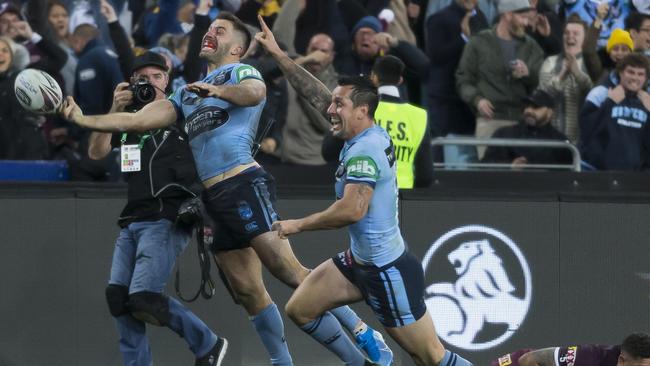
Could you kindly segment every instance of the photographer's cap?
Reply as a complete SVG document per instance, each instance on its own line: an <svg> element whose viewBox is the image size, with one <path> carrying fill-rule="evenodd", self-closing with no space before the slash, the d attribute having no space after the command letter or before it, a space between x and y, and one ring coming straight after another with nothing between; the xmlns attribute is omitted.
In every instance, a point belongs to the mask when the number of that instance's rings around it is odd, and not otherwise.
<svg viewBox="0 0 650 366"><path fill-rule="evenodd" d="M166 60L163 56L157 53L151 51L147 51L139 56L135 58L131 72L133 73L140 69L144 67L150 66L154 66L168 72Z"/></svg>
<svg viewBox="0 0 650 366"><path fill-rule="evenodd" d="M498 13L501 14L508 12L525 12L529 11L533 9L530 4L529 0L500 0L498 4Z"/></svg>

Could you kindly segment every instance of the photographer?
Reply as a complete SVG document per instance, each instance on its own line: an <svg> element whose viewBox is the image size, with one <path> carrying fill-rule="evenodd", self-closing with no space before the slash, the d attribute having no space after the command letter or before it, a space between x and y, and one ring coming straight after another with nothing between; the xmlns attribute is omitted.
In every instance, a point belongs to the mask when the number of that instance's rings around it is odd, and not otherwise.
<svg viewBox="0 0 650 366"><path fill-rule="evenodd" d="M190 238L189 231L176 227L174 223L180 204L185 200L196 195L191 189L198 181L191 153L187 141L175 127L171 126L165 129L150 131L141 134L129 133L116 134L92 132L89 143L89 156L93 159L100 159L107 155L113 147L120 147L120 165L128 185L128 201L118 220L121 230L116 242L106 296L110 312L116 319L124 365L149 365L153 362L145 331L145 323L168 327L185 339L197 359L196 365L212 365L222 358L227 346L225 339L218 337L197 317L176 300L166 296L162 293L177 257L185 248ZM163 57L153 52L147 52L135 59L130 83L119 83L115 90L111 112L135 111L152 101L166 98L164 91L169 81L167 66Z"/></svg>

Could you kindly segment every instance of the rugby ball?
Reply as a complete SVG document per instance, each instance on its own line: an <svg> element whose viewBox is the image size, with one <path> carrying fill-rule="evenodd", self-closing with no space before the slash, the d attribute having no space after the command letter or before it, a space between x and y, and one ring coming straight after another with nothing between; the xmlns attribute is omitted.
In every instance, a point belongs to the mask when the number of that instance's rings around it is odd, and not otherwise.
<svg viewBox="0 0 650 366"><path fill-rule="evenodd" d="M54 113L60 107L62 100L62 92L60 87L54 78L47 73L43 71L35 69L25 69L18 74L15 80L14 89L16 97L22 107L27 110L38 113Z"/></svg>

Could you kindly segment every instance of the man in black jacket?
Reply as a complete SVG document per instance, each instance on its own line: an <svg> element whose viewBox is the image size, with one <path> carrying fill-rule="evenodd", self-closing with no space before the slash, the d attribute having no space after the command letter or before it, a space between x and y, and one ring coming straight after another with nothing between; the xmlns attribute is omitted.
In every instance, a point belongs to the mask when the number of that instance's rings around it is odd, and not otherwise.
<svg viewBox="0 0 650 366"><path fill-rule="evenodd" d="M173 127L142 133L116 134L93 132L89 140L89 156L94 159L102 159L114 147L119 147L121 152L120 164L128 185L128 201L118 220L121 230L116 242L106 296L110 312L115 317L120 338L120 347L125 365L152 365L151 354L145 331L145 323L169 328L185 339L197 359L196 365L220 365L227 348L227 341L217 336L197 317L176 300L162 294L177 257L189 243L190 233L174 224L179 207L183 201L197 194L196 186L198 179L190 149L185 135ZM157 53L147 52L134 60L132 80L146 80L155 88L156 99L165 99L164 91L169 80L165 59ZM134 107L134 94L127 83L120 83L115 90L111 112L123 111L129 106Z"/></svg>
<svg viewBox="0 0 650 366"><path fill-rule="evenodd" d="M557 140L564 141L568 140L566 136L554 128L551 123L553 116L554 98L542 90L537 90L526 99L522 118L518 124L514 126L503 127L494 132L493 138ZM514 168L529 164L570 164L572 160L571 153L566 149L535 147L505 147L488 147L481 162L494 163L509 163Z"/></svg>
<svg viewBox="0 0 650 366"><path fill-rule="evenodd" d="M461 100L456 90L455 72L458 66L464 47L470 36L488 27L488 23L484 15L477 6L479 0L456 0L430 17L426 22L427 40L426 51L431 63L428 82L429 127L433 137L473 136L475 129L475 117L470 107ZM449 145L444 147L444 154L445 162L453 163L476 161L476 149L472 146L459 146Z"/></svg>

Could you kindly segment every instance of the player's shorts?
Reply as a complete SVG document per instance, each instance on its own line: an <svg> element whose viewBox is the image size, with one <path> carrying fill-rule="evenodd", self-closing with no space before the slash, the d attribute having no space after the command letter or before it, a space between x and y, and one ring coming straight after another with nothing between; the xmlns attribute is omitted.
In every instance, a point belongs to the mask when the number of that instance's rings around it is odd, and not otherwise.
<svg viewBox="0 0 650 366"><path fill-rule="evenodd" d="M346 278L360 290L366 303L370 306L380 322L387 327L400 327L413 323L421 318L426 313L426 306L424 302L424 275L421 264L412 254L405 250L403 254L394 261L382 267L363 265L356 262L353 258L351 252L347 250L332 258L336 266Z"/></svg>
<svg viewBox="0 0 650 366"><path fill-rule="evenodd" d="M213 240L210 248L213 252L225 250L239 249L249 247L252 239L271 230L272 223L280 219L274 208L276 198L275 183L273 177L261 168L252 168L226 180L217 183L207 189L203 193L203 201L207 212L213 222Z"/></svg>

